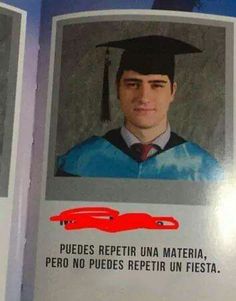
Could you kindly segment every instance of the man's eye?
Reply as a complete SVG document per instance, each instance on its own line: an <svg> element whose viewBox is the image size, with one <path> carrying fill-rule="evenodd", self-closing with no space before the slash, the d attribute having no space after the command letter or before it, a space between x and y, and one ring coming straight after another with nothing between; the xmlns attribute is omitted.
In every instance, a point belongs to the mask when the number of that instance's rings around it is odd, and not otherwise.
<svg viewBox="0 0 236 301"><path fill-rule="evenodd" d="M139 84L135 82L130 82L125 85L129 88L134 88L135 89L139 87Z"/></svg>
<svg viewBox="0 0 236 301"><path fill-rule="evenodd" d="M162 84L152 84L151 88L152 86L152 89L160 88L163 88L165 86Z"/></svg>

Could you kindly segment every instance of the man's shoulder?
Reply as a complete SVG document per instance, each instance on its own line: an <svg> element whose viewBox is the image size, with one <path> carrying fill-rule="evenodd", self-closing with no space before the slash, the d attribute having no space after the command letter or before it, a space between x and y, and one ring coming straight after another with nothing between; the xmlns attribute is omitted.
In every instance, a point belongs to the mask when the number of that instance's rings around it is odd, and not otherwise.
<svg viewBox="0 0 236 301"><path fill-rule="evenodd" d="M199 145L196 143L188 141L189 142L186 142L184 146L185 146L185 150L193 156L195 155L199 155L207 159L209 159L213 161L217 162L217 161L207 150L203 148Z"/></svg>
<svg viewBox="0 0 236 301"><path fill-rule="evenodd" d="M217 163L217 160L205 149L196 143L189 141L184 141L184 143L180 144L175 148L176 150L176 154L183 154L184 156L188 156L191 158L198 157L207 160L211 161L213 163Z"/></svg>
<svg viewBox="0 0 236 301"><path fill-rule="evenodd" d="M175 148L177 151L185 153L185 154L190 156L192 157L196 156L200 156L206 159L213 160L211 161L217 162L217 160L206 150L199 145L199 144L186 140L182 137L173 132L171 132L171 135L169 140L165 148L165 150L172 149L170 148Z"/></svg>
<svg viewBox="0 0 236 301"><path fill-rule="evenodd" d="M90 153L90 152L94 153L107 146L107 142L116 141L120 140L119 139L119 129L115 129L108 132L102 137L96 136L89 137L89 138L77 144L72 147L64 154L58 157L60 161L67 159L65 160L73 160L78 157L85 153Z"/></svg>
<svg viewBox="0 0 236 301"><path fill-rule="evenodd" d="M105 177L109 172L110 166L114 166L117 161L113 159L118 155L124 159L128 157L123 155L123 154L118 147L114 147L114 145L110 140L118 142L119 129L109 131L109 132L102 137L94 136L74 146L68 151L63 155L59 156L57 159L57 176L69 176L73 175L78 176L84 176L86 175L91 176L104 174Z"/></svg>
<svg viewBox="0 0 236 301"><path fill-rule="evenodd" d="M186 142L188 143L184 144L186 154L192 161L196 161L199 166L199 173L200 173L204 174L207 179L219 180L224 179L224 172L219 162L206 150L197 144L192 142Z"/></svg>
<svg viewBox="0 0 236 301"><path fill-rule="evenodd" d="M81 160L85 160L86 158L90 158L91 156L95 156L98 151L104 147L104 143L107 141L102 138L97 136L93 136L89 138L78 144L77 144L68 150L65 154L58 156L57 161L57 176L66 176L77 175L77 166Z"/></svg>
<svg viewBox="0 0 236 301"><path fill-rule="evenodd" d="M222 168L219 163L208 151L204 149L199 145L190 141L186 141L186 142L178 145L165 153L168 159L166 162L174 168L179 171L185 176L189 179L194 180L220 180L224 179L224 173Z"/></svg>

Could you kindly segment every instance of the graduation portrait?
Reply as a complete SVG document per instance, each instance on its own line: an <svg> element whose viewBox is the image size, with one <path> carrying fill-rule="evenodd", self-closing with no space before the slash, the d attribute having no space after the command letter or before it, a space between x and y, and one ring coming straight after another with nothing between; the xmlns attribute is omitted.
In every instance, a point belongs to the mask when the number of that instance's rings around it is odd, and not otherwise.
<svg viewBox="0 0 236 301"><path fill-rule="evenodd" d="M167 20L161 16L157 16L151 20L137 19L114 20L110 18L88 22L77 19L64 22L57 40L56 48L60 47L55 56L53 96L52 111L49 152L49 176L56 178L64 178L66 182L74 178L97 178L135 180L184 181L204 181L209 182L222 180L224 176L224 164L231 150L230 140L226 133L226 123L230 123L226 115L226 81L226 27L215 24L211 26L200 22L192 23Z"/></svg>

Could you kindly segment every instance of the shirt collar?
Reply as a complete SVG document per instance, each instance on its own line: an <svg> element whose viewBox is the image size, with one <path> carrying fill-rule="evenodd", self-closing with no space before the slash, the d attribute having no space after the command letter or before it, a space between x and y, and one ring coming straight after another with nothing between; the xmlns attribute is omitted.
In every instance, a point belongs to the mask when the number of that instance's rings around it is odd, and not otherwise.
<svg viewBox="0 0 236 301"><path fill-rule="evenodd" d="M162 149L164 149L170 138L171 132L170 126L169 123L168 123L166 131L157 137L152 141L152 144L159 146ZM134 144L137 143L141 143L141 141L134 135L123 125L121 129L121 135L124 140L129 148Z"/></svg>

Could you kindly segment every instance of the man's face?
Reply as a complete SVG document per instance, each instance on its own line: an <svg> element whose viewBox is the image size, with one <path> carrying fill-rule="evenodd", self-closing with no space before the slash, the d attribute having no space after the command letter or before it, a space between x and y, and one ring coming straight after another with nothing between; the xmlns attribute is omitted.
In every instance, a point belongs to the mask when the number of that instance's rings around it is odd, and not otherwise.
<svg viewBox="0 0 236 301"><path fill-rule="evenodd" d="M167 75L153 74L144 75L131 70L129 71L124 71L118 85L118 97L120 101L121 109L125 116L125 121L126 123L141 129L145 129L152 128L167 124L167 115L171 102L173 101L176 90L176 82L172 85Z"/></svg>

